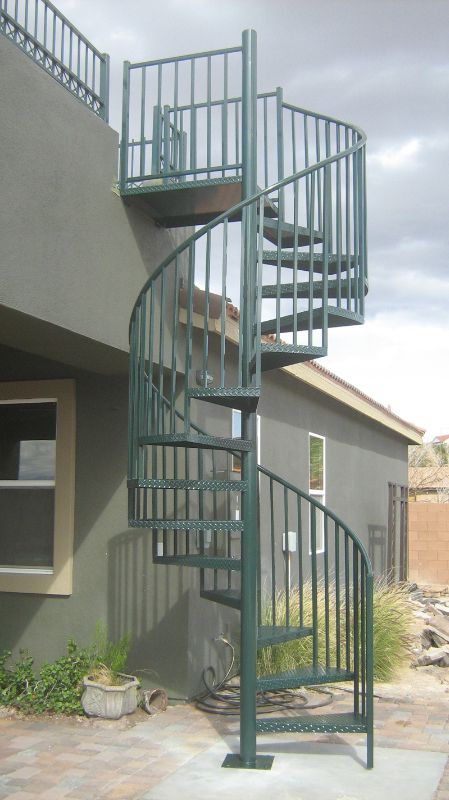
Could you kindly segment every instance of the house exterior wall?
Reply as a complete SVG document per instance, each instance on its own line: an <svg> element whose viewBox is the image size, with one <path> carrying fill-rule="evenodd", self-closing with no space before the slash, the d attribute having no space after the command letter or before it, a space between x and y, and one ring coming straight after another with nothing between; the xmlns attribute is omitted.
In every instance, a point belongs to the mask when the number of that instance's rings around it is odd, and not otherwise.
<svg viewBox="0 0 449 800"><path fill-rule="evenodd" d="M409 519L409 579L420 584L440 584L449 585L449 503L411 502L408 507Z"/></svg>
<svg viewBox="0 0 449 800"><path fill-rule="evenodd" d="M95 369L113 369L115 362L126 371L126 362L118 357L128 351L128 329L130 310L145 280L158 264L186 235L185 229L170 231L160 228L137 210L128 208L112 189L117 177L118 134L34 63L11 42L0 35L0 94L2 101L0 168L2 187L0 198L0 223L2 234L0 282L0 323L4 311L3 341L16 348L18 335L24 348L51 358L70 357L75 366L86 366L86 358ZM94 364L92 342L101 343L103 349ZM64 349L58 348L58 336L65 336ZM83 340L70 339L69 332L84 336Z"/></svg>

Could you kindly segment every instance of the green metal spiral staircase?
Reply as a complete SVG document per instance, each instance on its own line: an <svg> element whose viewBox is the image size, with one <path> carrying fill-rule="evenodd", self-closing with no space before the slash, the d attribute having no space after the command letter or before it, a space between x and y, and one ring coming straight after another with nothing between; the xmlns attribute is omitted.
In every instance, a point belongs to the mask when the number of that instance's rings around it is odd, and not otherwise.
<svg viewBox="0 0 449 800"><path fill-rule="evenodd" d="M301 490L257 463L257 410L263 372L326 355L329 327L362 324L366 290L365 135L352 125L285 103L282 91L257 93L255 32L245 30L239 47L125 66L120 191L123 199L164 227L201 226L166 257L144 285L136 301L130 323L129 526L152 531L154 563L199 567L201 598L240 610L241 686L240 755L228 756L224 765L266 769L271 757L256 756L256 732L364 732L367 736L367 767L373 764L373 728L372 569L362 542L337 516ZM353 712L256 719L256 694L270 689L300 687L349 680L353 688ZM256 676L257 650L300 638L310 640L310 665L286 673ZM230 438L221 424L226 412L215 416L216 428L201 428L194 422L204 402L241 410L242 438ZM296 530L297 551L289 556L283 551L282 532ZM239 296L239 320L230 331L228 295ZM236 481L225 466L238 457L242 468Z"/></svg>

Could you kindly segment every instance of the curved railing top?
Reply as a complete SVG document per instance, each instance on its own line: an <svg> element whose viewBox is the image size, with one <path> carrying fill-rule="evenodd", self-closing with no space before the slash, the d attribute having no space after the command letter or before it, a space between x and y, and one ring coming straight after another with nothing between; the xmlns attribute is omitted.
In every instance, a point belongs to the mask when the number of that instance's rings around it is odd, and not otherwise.
<svg viewBox="0 0 449 800"><path fill-rule="evenodd" d="M160 275L165 268L193 244L224 221L236 216L239 212L250 205L258 202L261 198L266 197L299 180L340 160L344 159L363 148L366 142L366 135L360 129L353 129L361 137L357 142L346 149L304 169L277 182L267 188L259 190L256 194L239 202L216 217L193 233L173 250L159 265L143 285L136 300L131 313L131 322L142 295L147 291L149 287Z"/></svg>
<svg viewBox="0 0 449 800"><path fill-rule="evenodd" d="M331 519L346 532L359 551L367 571L368 577L373 575L371 562L365 547L357 535L348 527L346 523L327 507L322 504L315 498L284 479L262 465L258 465L258 471L279 484L293 493L307 501L316 508L324 513L327 517Z"/></svg>

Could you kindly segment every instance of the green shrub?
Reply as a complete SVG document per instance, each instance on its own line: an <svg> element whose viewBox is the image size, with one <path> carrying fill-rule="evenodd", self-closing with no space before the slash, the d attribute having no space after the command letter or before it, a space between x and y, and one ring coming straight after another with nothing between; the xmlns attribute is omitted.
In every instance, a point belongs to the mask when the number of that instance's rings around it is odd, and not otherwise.
<svg viewBox="0 0 449 800"><path fill-rule="evenodd" d="M407 590L403 585L388 585L383 579L374 581L373 637L374 641L374 679L381 681L391 680L409 659L409 644L413 621L412 609ZM299 667L308 666L312 663L312 636L296 640L260 650L258 654L258 673L262 675L291 670ZM325 609L324 586L318 586L318 628L320 632L318 655L319 663L324 665L326 661L324 634L325 624ZM329 587L329 621L330 655L331 664L335 664L336 654L336 612L334 587ZM309 581L304 585L303 596L304 604L303 609L305 626L312 626L312 604L311 585ZM290 591L290 625L299 627L299 590L295 588ZM276 625L286 625L285 600L285 592L280 590L275 599ZM344 626L345 612L343 596L340 609L341 653L344 660L345 646L345 630ZM272 611L270 602L262 610L262 622L266 625L272 625Z"/></svg>
<svg viewBox="0 0 449 800"><path fill-rule="evenodd" d="M8 668L7 663L11 656L11 651L4 651L0 656L0 705L9 705L17 708L26 713L41 713L45 711L69 714L82 714L81 696L83 689L83 677L99 669L110 677L110 682L114 682L117 673L122 672L126 664L130 646L130 637L127 633L115 643L108 640L104 624L100 622L96 626L95 639L91 646L80 649L73 640L69 640L66 654L51 663L44 663L36 676L33 667L33 658L25 651L21 651L19 660Z"/></svg>

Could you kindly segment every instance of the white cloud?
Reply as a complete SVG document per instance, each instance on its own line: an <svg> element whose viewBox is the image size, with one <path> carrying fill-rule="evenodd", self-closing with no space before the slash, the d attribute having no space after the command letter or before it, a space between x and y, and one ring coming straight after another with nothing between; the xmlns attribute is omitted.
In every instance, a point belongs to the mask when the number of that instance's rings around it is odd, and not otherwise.
<svg viewBox="0 0 449 800"><path fill-rule="evenodd" d="M429 324L424 326L400 314L383 313L360 328L340 329L332 330L329 335L329 356L322 361L323 365L356 386L406 420L426 429L426 438L449 431L449 382L447 368L449 357L447 327Z"/></svg>
<svg viewBox="0 0 449 800"><path fill-rule="evenodd" d="M416 167L418 163L417 156L423 146L418 138L413 138L400 146L396 145L382 149L376 153L369 154L367 158L368 164L372 164L379 165L386 169L401 169L405 168Z"/></svg>

